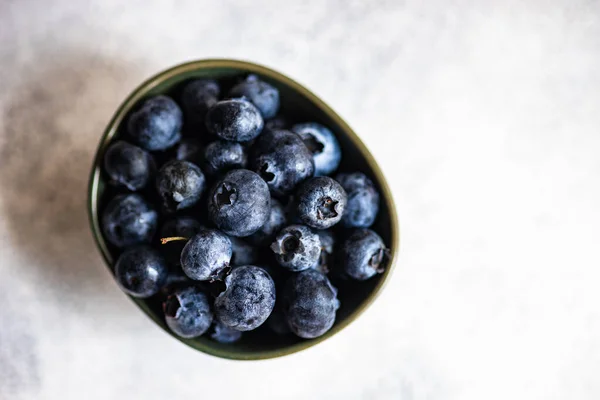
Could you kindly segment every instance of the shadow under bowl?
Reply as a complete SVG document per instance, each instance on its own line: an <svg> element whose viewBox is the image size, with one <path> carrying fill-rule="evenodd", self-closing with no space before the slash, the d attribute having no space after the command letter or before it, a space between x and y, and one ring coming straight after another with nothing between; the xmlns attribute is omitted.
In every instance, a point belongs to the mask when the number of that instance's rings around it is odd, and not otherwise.
<svg viewBox="0 0 600 400"><path fill-rule="evenodd" d="M144 99L159 94L168 94L177 100L183 84L191 79L208 78L233 82L235 78L245 74L254 73L280 90L282 112L293 115L296 121L314 121L329 127L337 137L342 147L343 156L339 171L346 172L361 171L371 178L381 193L380 213L372 229L379 233L390 250L390 255L385 272L365 282L345 281L335 282L339 290L340 307L333 327L322 336L309 340L301 339L293 335L277 336L264 327L252 332L245 333L241 341L233 344L218 343L205 336L194 339L183 339L173 334L165 324L159 300L131 298L156 324L178 340L200 351L223 358L243 360L267 359L290 354L313 346L333 336L357 318L372 303L383 288L385 282L389 279L399 251L399 226L391 192L381 171L370 152L344 120L319 98L298 83L284 75L266 67L249 62L225 59L208 59L185 63L161 72L147 80L134 90L120 106L109 123L100 141L90 176L88 209L91 227L96 242L110 272L119 252L104 240L99 220L99 214L108 197L114 192L101 172L103 154L108 145L117 137L122 136L127 115Z"/></svg>

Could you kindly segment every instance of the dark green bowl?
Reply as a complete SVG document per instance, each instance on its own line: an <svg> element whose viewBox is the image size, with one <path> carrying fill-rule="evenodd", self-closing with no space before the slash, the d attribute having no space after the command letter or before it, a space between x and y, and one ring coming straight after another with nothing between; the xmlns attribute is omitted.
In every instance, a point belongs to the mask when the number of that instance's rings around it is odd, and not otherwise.
<svg viewBox="0 0 600 400"><path fill-rule="evenodd" d="M269 68L248 62L223 59L211 59L191 62L176 66L154 76L143 83L128 97L118 109L108 125L101 139L90 175L88 208L92 232L108 268L112 272L112 264L118 253L104 241L97 214L111 192L101 172L102 156L106 147L122 130L123 121L137 103L146 97L159 94L176 94L184 81L195 78L210 78L225 79L241 74L255 73L278 88L281 93L282 110L292 110L300 119L319 122L327 126L335 133L341 144L343 152L341 171L361 171L370 176L378 187L382 196L380 212L373 229L379 233L391 250L391 255L384 273L365 282L339 282L338 287L341 304L334 327L323 336L310 340L303 340L292 335L276 336L265 329L247 333L240 342L228 345L215 342L205 337L189 340L180 338L172 334L165 324L158 302L131 298L135 303L159 326L178 340L202 352L229 359L250 360L272 358L289 354L305 349L325 340L340 331L358 317L375 299L390 276L396 259L399 247L399 228L392 195L384 177L373 157L352 129L328 106L310 91L291 79Z"/></svg>

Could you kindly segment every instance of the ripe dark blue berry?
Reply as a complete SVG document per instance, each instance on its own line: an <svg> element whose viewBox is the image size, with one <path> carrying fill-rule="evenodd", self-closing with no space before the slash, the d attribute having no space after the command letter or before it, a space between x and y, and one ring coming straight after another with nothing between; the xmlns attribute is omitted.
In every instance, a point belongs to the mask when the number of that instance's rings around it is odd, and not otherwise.
<svg viewBox="0 0 600 400"><path fill-rule="evenodd" d="M115 277L122 290L134 297L145 298L155 295L166 284L168 273L168 268L165 259L155 250L147 246L143 245L128 249L120 255L115 266Z"/></svg>
<svg viewBox="0 0 600 400"><path fill-rule="evenodd" d="M217 227L230 236L243 237L248 236L257 231L268 219L270 212L270 196L267 184L258 175L251 171L243 169L237 169L229 172L213 186L209 194L208 205L209 218Z"/></svg>
<svg viewBox="0 0 600 400"><path fill-rule="evenodd" d="M271 246L272 251L275 253L275 258L280 265L292 271L301 271L315 266L318 262L321 250L319 236L313 232L310 228L302 225L290 225L279 232Z"/></svg>
<svg viewBox="0 0 600 400"><path fill-rule="evenodd" d="M205 187L205 178L199 167L194 164L187 161L183 161L173 160L164 165L158 172L156 180L156 188L162 199L166 210L172 212L190 207L196 204L200 199Z"/></svg>
<svg viewBox="0 0 600 400"><path fill-rule="evenodd" d="M248 243L242 239L232 236L230 238L232 246L231 266L236 266L251 265L256 263L258 259L258 249Z"/></svg>
<svg viewBox="0 0 600 400"><path fill-rule="evenodd" d="M232 99L218 102L210 108L206 116L205 124L209 132L225 140L243 142L253 139L259 135L263 130L264 122L259 110L251 103L244 99Z"/></svg>
<svg viewBox="0 0 600 400"><path fill-rule="evenodd" d="M218 321L213 324L212 331L210 337L214 340L220 343L228 344L236 342L241 339L242 335L241 331L230 328Z"/></svg>
<svg viewBox="0 0 600 400"><path fill-rule="evenodd" d="M309 269L291 276L286 283L283 296L283 308L289 326L293 333L300 337L309 339L321 336L331 328L335 321L336 311L339 307L339 302L337 298L337 290L329 281L325 275L314 269Z"/></svg>
<svg viewBox="0 0 600 400"><path fill-rule="evenodd" d="M123 186L132 191L135 191L144 188L150 180L155 170L155 163L153 157L147 152L139 147L133 145L123 141L116 141L107 148L104 157L104 169L109 177L111 183L117 186Z"/></svg>
<svg viewBox="0 0 600 400"><path fill-rule="evenodd" d="M296 194L297 207L296 208L296 215L302 223L317 229L326 229L331 227L340 221L346 208L347 196L345 191L339 183L330 177L314 177L304 182L299 188Z"/></svg>
<svg viewBox="0 0 600 400"><path fill-rule="evenodd" d="M268 184L270 189L275 196L283 196L291 193L297 185L314 174L314 165L312 155L299 136L293 132L282 130L269 130L260 136L254 144L250 160L251 169L258 173Z"/></svg>
<svg viewBox="0 0 600 400"><path fill-rule="evenodd" d="M202 281L219 279L220 275L229 267L232 254L232 246L229 237L219 231L211 229L201 229L196 235L189 239L182 251L180 260L181 266L185 274L192 279Z"/></svg>
<svg viewBox="0 0 600 400"><path fill-rule="evenodd" d="M346 209L342 218L341 224L345 227L368 228L373 224L377 216L379 209L379 194L372 181L364 174L358 172L353 173L344 173L336 175L336 179L345 190L348 197Z"/></svg>
<svg viewBox="0 0 600 400"><path fill-rule="evenodd" d="M357 280L366 280L372 277L378 273L384 272L388 251L383 241L379 235L370 229L355 229L344 242L340 250L339 259L339 264L347 276Z"/></svg>
<svg viewBox="0 0 600 400"><path fill-rule="evenodd" d="M257 232L248 237L248 241L253 244L259 246L265 246L271 244L276 234L286 225L287 221L284 208L278 200L271 198L271 207L269 216L267 220Z"/></svg>
<svg viewBox="0 0 600 400"><path fill-rule="evenodd" d="M151 242L156 230L158 215L156 211L138 194L116 195L108 204L102 214L101 222L104 235L107 240L112 244L120 248L127 247L138 244Z"/></svg>
<svg viewBox="0 0 600 400"><path fill-rule="evenodd" d="M180 140L181 136L180 132L182 125L182 113L178 105L169 97L162 95L158 95L145 101L140 109L135 112L129 117L128 124L128 131L129 135L135 143L144 148L151 151L164 150L174 145Z"/></svg>
<svg viewBox="0 0 600 400"><path fill-rule="evenodd" d="M209 108L213 106L218 100L220 93L220 89L218 84L215 80L207 79L200 79L189 82L184 88L181 99L182 101L186 125L187 123L196 128L201 125L204 121L205 116Z"/></svg>
<svg viewBox="0 0 600 400"><path fill-rule="evenodd" d="M341 149L339 143L333 133L326 127L317 123L304 123L293 125L292 130L300 136L313 155L315 167L315 176L329 175L337 169L341 160Z"/></svg>
<svg viewBox="0 0 600 400"><path fill-rule="evenodd" d="M218 140L208 144L205 148L203 153L204 169L208 175L214 175L226 172L233 169L245 168L247 163L247 158L245 149L240 143L227 141Z"/></svg>
<svg viewBox="0 0 600 400"><path fill-rule="evenodd" d="M163 309L165 314L165 320L167 325L174 333L183 338L194 338L202 335L209 329L213 321L213 315L208 298L200 289L193 287L187 287L178 289L167 298L163 305Z"/></svg>
<svg viewBox="0 0 600 400"><path fill-rule="evenodd" d="M279 96L279 92L276 88L260 79L255 75L251 74L243 81L233 87L229 93L229 97L245 97L257 107L265 120L274 117L279 109L280 101Z"/></svg>
<svg viewBox="0 0 600 400"><path fill-rule="evenodd" d="M248 331L256 328L264 322L272 312L275 302L275 286L273 280L264 269L254 266L243 266L234 269L225 279L226 289L215 299L215 313L220 322L229 327L241 331Z"/></svg>

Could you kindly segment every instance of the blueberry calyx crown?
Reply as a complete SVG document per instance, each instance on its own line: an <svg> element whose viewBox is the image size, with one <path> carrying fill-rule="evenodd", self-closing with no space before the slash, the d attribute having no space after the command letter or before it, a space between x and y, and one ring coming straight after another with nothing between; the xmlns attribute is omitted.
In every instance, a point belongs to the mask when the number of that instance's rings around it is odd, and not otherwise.
<svg viewBox="0 0 600 400"><path fill-rule="evenodd" d="M324 197L320 199L319 204L317 208L317 219L328 219L337 217L338 215L336 208L339 202L335 201L329 197Z"/></svg>
<svg viewBox="0 0 600 400"><path fill-rule="evenodd" d="M374 253L373 253L368 262L369 266L371 266L378 273L383 273L385 270L384 266L382 265L387 258L388 258L390 254L390 250L386 248L380 248Z"/></svg>
<svg viewBox="0 0 600 400"><path fill-rule="evenodd" d="M223 206L228 205L232 205L236 202L237 198L237 191L233 186L226 182L223 182L217 190L214 197L215 203L219 208L219 209Z"/></svg>

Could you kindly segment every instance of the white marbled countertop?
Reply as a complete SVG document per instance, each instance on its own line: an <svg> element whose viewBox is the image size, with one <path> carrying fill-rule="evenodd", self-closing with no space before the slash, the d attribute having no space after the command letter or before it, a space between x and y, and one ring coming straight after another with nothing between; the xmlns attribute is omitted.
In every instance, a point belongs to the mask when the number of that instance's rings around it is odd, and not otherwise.
<svg viewBox="0 0 600 400"><path fill-rule="evenodd" d="M0 399L391 399L428 400L561 399L594 400L600 398L600 180L600 5L585 0L513 1L436 0L378 1L133 1L5 0L0 3L0 355ZM93 243L85 211L87 174L99 136L115 108L138 83L157 71L188 59L228 56L257 61L282 71L313 89L357 130L390 178L402 225L402 254L392 281L375 305L347 330L311 350L281 359L254 363L230 362L194 352L164 334L127 299L112 282Z"/></svg>

